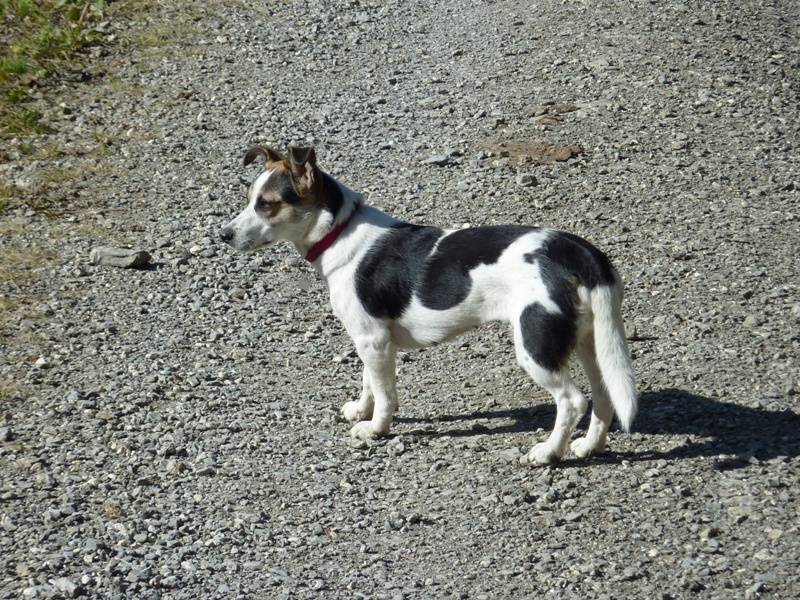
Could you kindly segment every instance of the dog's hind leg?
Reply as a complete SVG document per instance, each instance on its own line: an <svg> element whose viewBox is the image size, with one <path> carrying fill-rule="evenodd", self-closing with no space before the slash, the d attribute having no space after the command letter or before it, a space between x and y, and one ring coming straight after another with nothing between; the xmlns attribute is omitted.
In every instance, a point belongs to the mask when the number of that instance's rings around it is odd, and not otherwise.
<svg viewBox="0 0 800 600"><path fill-rule="evenodd" d="M350 401L344 404L341 410L341 414L343 418L350 422L359 422L371 419L373 414L374 406L374 396L371 385L369 371L365 366L363 373L363 380L361 396L359 400L355 401Z"/></svg>
<svg viewBox="0 0 800 600"><path fill-rule="evenodd" d="M574 429L588 407L588 402L570 376L568 362L576 341L577 327L575 320L559 313L549 311L535 302L524 309L514 329L516 351L518 362L533 379L552 394L556 402L557 414L554 428L547 441L535 445L521 461L533 464L548 464L560 459L565 453Z"/></svg>
<svg viewBox="0 0 800 600"><path fill-rule="evenodd" d="M576 352L590 382L592 395L592 414L589 428L585 437L575 440L571 445L571 449L579 458L584 458L594 453L602 452L605 447L608 429L613 417L613 408L597 362L594 346L594 337L590 334L586 339L581 341L576 348Z"/></svg>
<svg viewBox="0 0 800 600"><path fill-rule="evenodd" d="M588 407L588 403L580 390L571 379L568 369L564 368L560 371L550 371L537 365L526 365L522 362L526 370L534 379L538 383L552 394L556 402L557 412L554 428L547 441L537 444L523 457L522 461L532 464L549 464L562 458L566 451L570 439L578 422Z"/></svg>
<svg viewBox="0 0 800 600"><path fill-rule="evenodd" d="M396 389L396 361L397 347L383 336L378 336L368 339L356 339L357 351L365 366L365 373L364 377L365 389L362 393L362 401L367 393L366 386L367 382L371 391L373 408L370 420L359 421L351 430L350 435L355 438L366 439L384 436L388 434L393 415L398 407L398 401Z"/></svg>

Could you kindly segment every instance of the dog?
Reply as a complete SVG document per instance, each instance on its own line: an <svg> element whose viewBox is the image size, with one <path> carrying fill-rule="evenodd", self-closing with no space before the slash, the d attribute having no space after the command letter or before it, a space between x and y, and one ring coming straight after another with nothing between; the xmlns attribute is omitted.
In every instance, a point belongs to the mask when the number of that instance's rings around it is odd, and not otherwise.
<svg viewBox="0 0 800 600"><path fill-rule="evenodd" d="M553 229L508 225L449 230L401 222L365 203L362 197L319 169L313 147L289 147L287 156L269 147L255 146L245 153L245 167L263 157L264 169L249 188L246 208L219 232L222 240L237 251L254 252L281 241L290 241L327 283L333 310L353 340L364 366L361 398L343 405L340 415L354 424L349 435L363 440L387 435L399 402L396 387L396 355L399 348L423 348L443 342L490 321L507 321L513 329L516 357L522 368L554 397L558 409L554 428L547 440L534 446L520 461L543 466L563 458L575 428L589 404L569 373L568 361L575 353L591 384L592 412L587 434L571 443L571 450L580 459L604 450L614 411L624 431L629 431L637 411L637 392L621 314L623 290L620 277L605 254L581 237Z"/></svg>

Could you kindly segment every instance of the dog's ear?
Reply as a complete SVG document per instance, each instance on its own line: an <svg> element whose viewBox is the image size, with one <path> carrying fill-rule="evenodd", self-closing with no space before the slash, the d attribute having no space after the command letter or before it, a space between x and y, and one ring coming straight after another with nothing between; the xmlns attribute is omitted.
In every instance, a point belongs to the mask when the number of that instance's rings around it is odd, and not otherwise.
<svg viewBox="0 0 800 600"><path fill-rule="evenodd" d="M286 160L284 156L279 152L271 148L263 146L256 146L249 149L244 158L244 165L246 166L255 161L258 156L263 156L265 160L265 165L274 162L281 162Z"/></svg>
<svg viewBox="0 0 800 600"><path fill-rule="evenodd" d="M319 198L322 187L322 174L316 163L316 157L315 150L311 147L297 147L289 146L289 165L291 172L293 182L296 190L302 199L315 201Z"/></svg>

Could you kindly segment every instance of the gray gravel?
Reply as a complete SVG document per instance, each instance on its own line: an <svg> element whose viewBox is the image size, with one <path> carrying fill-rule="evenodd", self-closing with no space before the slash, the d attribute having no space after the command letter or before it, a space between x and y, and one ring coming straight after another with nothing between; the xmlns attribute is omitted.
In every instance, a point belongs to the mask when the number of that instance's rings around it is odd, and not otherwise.
<svg viewBox="0 0 800 600"><path fill-rule="evenodd" d="M51 214L22 209L2 213L0 252L43 252L53 260L30 277L0 282L4 312L0 373L6 395L0 406L0 595L4 598L726 598L794 598L800 596L800 293L800 105L800 5L790 0L542 2L467 0L280 2L209 1L159 14L144 12L116 33L124 43L95 52L88 83L73 83L44 104L58 131L39 140L3 140L3 179L56 200ZM322 167L377 206L402 218L444 226L512 222L559 227L585 236L609 252L627 284L625 312L641 393L641 412L630 435L612 432L607 455L536 469L516 460L552 428L554 406L515 365L509 331L492 325L447 346L400 354L401 409L388 440L354 443L336 413L360 388L360 364L315 275L284 246L256 255L235 255L215 239L219 228L238 212L255 171L241 166L243 152L254 144L315 144ZM89 252L100 245L148 251L153 262L137 270L92 265ZM567 152L563 161L539 152L544 145ZM73 175L57 182L44 176L54 169Z"/></svg>

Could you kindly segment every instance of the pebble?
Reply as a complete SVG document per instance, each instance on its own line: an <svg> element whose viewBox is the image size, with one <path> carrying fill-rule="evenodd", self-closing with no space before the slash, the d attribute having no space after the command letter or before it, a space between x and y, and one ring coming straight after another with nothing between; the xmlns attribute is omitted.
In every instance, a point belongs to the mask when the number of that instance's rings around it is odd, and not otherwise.
<svg viewBox="0 0 800 600"><path fill-rule="evenodd" d="M85 593L83 589L69 578L67 577L60 577L52 581L54 588L68 598L77 598Z"/></svg>
<svg viewBox="0 0 800 600"><path fill-rule="evenodd" d="M141 267L149 263L153 259L147 251L108 247L94 247L90 254L90 262L95 265L125 268L136 268Z"/></svg>
<svg viewBox="0 0 800 600"><path fill-rule="evenodd" d="M451 159L450 155L444 154L437 154L431 156L424 160L424 164L440 166L445 166L450 163Z"/></svg>
<svg viewBox="0 0 800 600"><path fill-rule="evenodd" d="M517 447L512 447L507 449L499 451L499 456L505 461L513 463L519 461L523 454L523 452Z"/></svg>
<svg viewBox="0 0 800 600"><path fill-rule="evenodd" d="M538 180L535 175L528 173L524 173L517 175L516 180L517 185L521 187L530 187L538 185Z"/></svg>
<svg viewBox="0 0 800 600"><path fill-rule="evenodd" d="M752 315L748 315L744 320L743 322L743 326L748 327L754 327L758 325L758 318Z"/></svg>

